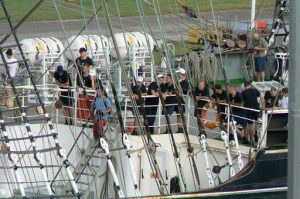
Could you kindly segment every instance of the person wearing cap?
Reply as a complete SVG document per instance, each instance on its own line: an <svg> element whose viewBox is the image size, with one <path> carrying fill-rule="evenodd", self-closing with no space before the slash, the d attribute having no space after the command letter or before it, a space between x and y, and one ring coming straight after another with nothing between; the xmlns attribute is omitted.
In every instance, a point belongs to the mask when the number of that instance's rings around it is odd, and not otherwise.
<svg viewBox="0 0 300 199"><path fill-rule="evenodd" d="M87 49L82 47L82 48L79 49L80 56L75 60L76 65L75 63L72 73L73 80L75 80L77 81L77 85L80 86L80 80L79 76L80 74L82 77L83 73L83 68L85 65L88 66L90 72L90 67L92 68L94 67L94 63L92 59L87 55ZM79 75L78 76L78 71L79 73Z"/></svg>
<svg viewBox="0 0 300 199"><path fill-rule="evenodd" d="M186 77L186 73L185 69L181 68L180 68L175 72L178 74L179 80L179 84L181 88L182 92L183 95L187 95L188 93L189 88L189 84L187 79ZM177 133L183 133L183 127L181 126L182 122L182 118L181 118L180 114L177 114L177 117L178 129ZM180 99L181 101L183 113L185 113L185 102L182 97ZM179 108L178 106L175 106L175 109L176 113L180 113L179 112Z"/></svg>
<svg viewBox="0 0 300 199"><path fill-rule="evenodd" d="M59 65L56 70L54 74L54 76L56 83L62 89L68 89L72 86L72 82L70 77L66 70L63 69L63 66ZM70 108L72 105L73 104L72 94L70 91L61 91L60 94L60 100L61 100L64 107L65 115L66 117L65 124L69 124L72 125L71 113L71 109Z"/></svg>
<svg viewBox="0 0 300 199"><path fill-rule="evenodd" d="M259 104L258 99L260 96L262 102L263 100L263 98L259 91L255 88L253 88L251 82L245 82L244 85L245 90L242 93L243 100L243 104L245 108L254 109L258 110L257 111L251 110L246 110L247 126L245 129L245 135L246 139L250 142L254 142L255 140L254 136L255 134L255 121L258 119L259 115Z"/></svg>
<svg viewBox="0 0 300 199"><path fill-rule="evenodd" d="M13 55L13 53L11 49L8 49L6 52L7 60L6 60L8 65L8 69L10 74L10 77L13 79L16 75L19 65L18 66L17 60Z"/></svg>
<svg viewBox="0 0 300 199"><path fill-rule="evenodd" d="M145 103L145 109L147 117L147 121L149 126L150 133L153 134L154 134L154 126L157 110L159 103L159 90L163 93L163 97L165 98L165 94L164 94L166 91L164 84L164 77L161 73L157 76L157 80L150 83L148 87L147 95L151 95L155 97L152 97L146 98Z"/></svg>
<svg viewBox="0 0 300 199"><path fill-rule="evenodd" d="M139 91L142 97L147 95L147 89L145 85L144 84L144 80L142 76L140 76L136 78L136 85L132 85L131 89L133 94L133 96L136 101L136 103L138 107L139 111L142 116L143 112L143 109L141 107L142 104L144 104L144 99L139 97ZM135 135L138 133L136 131L135 128L132 134ZM136 121L135 119L134 124L134 126L137 126ZM133 113L134 115L134 112Z"/></svg>

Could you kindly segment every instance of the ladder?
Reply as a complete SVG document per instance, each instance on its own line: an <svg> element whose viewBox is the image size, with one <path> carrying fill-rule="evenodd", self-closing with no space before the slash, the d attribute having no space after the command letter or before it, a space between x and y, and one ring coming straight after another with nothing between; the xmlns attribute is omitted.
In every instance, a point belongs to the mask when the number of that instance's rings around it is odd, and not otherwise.
<svg viewBox="0 0 300 199"><path fill-rule="evenodd" d="M10 108L0 111L0 132L1 138L0 140L6 150L0 151L5 154L10 165L7 168L14 174L18 195L20 195L24 198L29 198L28 194L26 190L30 185L41 186L41 183L37 182L36 178L42 179L42 183L46 190L46 194L51 198L58 197L50 185L51 175L47 169L50 166L44 157L53 152L60 160L59 165L51 165L51 167L58 166L65 168L67 181L71 182L73 191L72 196L80 197L78 189L70 169L70 164L67 158L64 150L60 144L58 138L58 133L55 129L50 116L47 112L33 76L30 70L30 67L21 47L21 45L17 36L17 29L20 25L33 11L39 7L43 1L40 0L19 23L15 27L9 14L4 0L0 0L1 8L3 10L4 16L0 16L0 20L7 22L9 29L5 32L0 31L0 55L3 63L0 64L0 66L5 68L8 77L3 81L8 85L12 95L7 97L10 99L15 99L17 107L11 109L20 112L15 117L15 121L8 120L8 117L4 117L5 113L11 110ZM41 109L39 115L32 117L29 112L22 102L22 97L17 89L16 83L18 77L12 77L10 73L10 64L24 64L27 74L21 78L29 80L33 88L33 92L36 96L38 100L35 104L30 106ZM16 48L20 53L21 59L13 62L9 62L4 52L8 49L13 49ZM44 125L43 133L36 133L32 123L39 123ZM13 136L12 130L15 126L19 126L21 130L19 134L15 131L16 136ZM21 141L30 145L27 150L19 150L24 148L23 146L19 146ZM43 138L47 138L51 144L41 145L40 143ZM5 43L9 37L13 37L13 44L6 45ZM23 169L27 169L28 167L27 173L23 173ZM15 191L15 189L11 194L12 197ZM24 157L28 158L27 163ZM34 176L33 180L29 176ZM28 177L31 182L27 182ZM41 194L36 192L35 195ZM29 164L24 164L24 162Z"/></svg>

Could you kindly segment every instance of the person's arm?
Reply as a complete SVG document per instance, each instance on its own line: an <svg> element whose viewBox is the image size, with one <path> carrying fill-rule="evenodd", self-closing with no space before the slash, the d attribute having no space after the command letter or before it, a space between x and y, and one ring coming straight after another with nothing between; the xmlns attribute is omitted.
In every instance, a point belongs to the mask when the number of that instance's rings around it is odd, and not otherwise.
<svg viewBox="0 0 300 199"><path fill-rule="evenodd" d="M72 72L72 79L75 80L77 79L77 71L75 67L77 66L73 67Z"/></svg>
<svg viewBox="0 0 300 199"><path fill-rule="evenodd" d="M111 104L110 100L106 97L105 96L106 99L106 103L105 101L106 105L106 110L105 114L107 114L111 112L112 111Z"/></svg>

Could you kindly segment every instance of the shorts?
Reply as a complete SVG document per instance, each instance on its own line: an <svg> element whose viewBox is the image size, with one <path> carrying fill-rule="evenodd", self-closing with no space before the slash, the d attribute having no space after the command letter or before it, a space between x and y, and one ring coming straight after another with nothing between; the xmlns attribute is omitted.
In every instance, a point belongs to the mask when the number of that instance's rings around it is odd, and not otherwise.
<svg viewBox="0 0 300 199"><path fill-rule="evenodd" d="M255 71L258 72L265 72L267 68L267 61L265 56L263 57L255 57Z"/></svg>
<svg viewBox="0 0 300 199"><path fill-rule="evenodd" d="M72 93L70 92L61 92L60 100L61 100L64 106L72 106L73 104L73 100Z"/></svg>
<svg viewBox="0 0 300 199"><path fill-rule="evenodd" d="M255 122L257 120L259 116L259 112L251 111L252 110L247 110L246 115L247 120L248 118L247 122L248 124L252 124L254 119Z"/></svg>

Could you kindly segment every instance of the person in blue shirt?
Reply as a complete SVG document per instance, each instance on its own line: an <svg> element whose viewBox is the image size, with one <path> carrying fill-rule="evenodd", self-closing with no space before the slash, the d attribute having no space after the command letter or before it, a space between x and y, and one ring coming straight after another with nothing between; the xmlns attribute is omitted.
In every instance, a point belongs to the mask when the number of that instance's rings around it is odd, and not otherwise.
<svg viewBox="0 0 300 199"><path fill-rule="evenodd" d="M111 106L111 102L106 93L105 90L98 90L97 96L96 97L92 105L92 111L94 114L94 127L93 131L94 137L95 139L99 139L104 133L104 127L108 119L109 115L112 110Z"/></svg>

